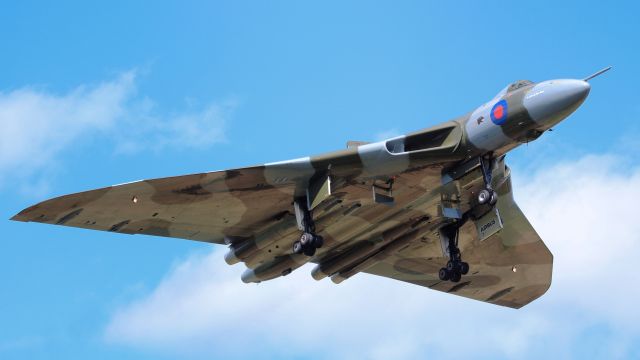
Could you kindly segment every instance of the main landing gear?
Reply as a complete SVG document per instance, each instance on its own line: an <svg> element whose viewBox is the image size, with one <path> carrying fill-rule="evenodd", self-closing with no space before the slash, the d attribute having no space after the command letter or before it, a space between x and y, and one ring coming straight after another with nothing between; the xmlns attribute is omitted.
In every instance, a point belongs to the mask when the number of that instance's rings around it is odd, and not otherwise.
<svg viewBox="0 0 640 360"><path fill-rule="evenodd" d="M449 260L444 268L439 269L439 276L440 280L445 281L449 280L456 283L460 281L462 275L466 275L469 271L469 264L462 261L462 257L458 245L459 230L460 226L457 222L441 229L441 236L444 236L448 242L447 247L449 255Z"/></svg>
<svg viewBox="0 0 640 360"><path fill-rule="evenodd" d="M445 266L439 270L439 279L443 281L451 281L457 284L461 279L462 275L466 275L469 271L469 263L462 261L461 251L458 246L459 230L469 218L476 218L480 212L484 214L491 210L497 204L498 198L498 194L492 187L492 173L495 163L491 153L479 158L480 166L484 184L484 188L479 191L476 199L477 205L459 218L455 219L455 222L442 228L440 232L442 243L449 256L449 260Z"/></svg>
<svg viewBox="0 0 640 360"><path fill-rule="evenodd" d="M323 237L316 234L315 231L315 224L313 220L311 211L307 207L306 201L295 201L294 205L299 227L303 232L299 240L294 242L293 247L293 253L298 254L303 254L310 257L314 255L316 251L316 249L322 247L324 241Z"/></svg>

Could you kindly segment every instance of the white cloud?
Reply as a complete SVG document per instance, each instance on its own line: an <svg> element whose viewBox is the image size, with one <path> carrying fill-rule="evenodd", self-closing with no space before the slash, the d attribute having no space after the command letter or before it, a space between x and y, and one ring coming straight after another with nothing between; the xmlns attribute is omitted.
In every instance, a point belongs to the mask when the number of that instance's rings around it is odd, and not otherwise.
<svg viewBox="0 0 640 360"><path fill-rule="evenodd" d="M148 99L137 108L137 112L133 112L136 116L128 116L120 125L125 130L117 132L117 153L130 153L145 150L159 151L165 148L179 148L204 149L217 143L222 143L227 141L225 134L228 120L237 105L236 101L228 100L207 104L204 108L184 112L163 118L152 115L153 111L153 104Z"/></svg>
<svg viewBox="0 0 640 360"><path fill-rule="evenodd" d="M126 112L125 103L134 94L134 74L129 72L121 75L113 81L101 84L92 88L80 87L64 95L58 95L32 88L25 88L5 93L0 93L0 122L2 126L0 133L0 173L18 168L42 166L69 144L83 134L107 129Z"/></svg>
<svg viewBox="0 0 640 360"><path fill-rule="evenodd" d="M395 128L391 129L388 129L384 131L377 133L374 137L375 141L380 141L399 136L401 133Z"/></svg>
<svg viewBox="0 0 640 360"><path fill-rule="evenodd" d="M626 169L617 165L625 162L614 156L588 156L574 163L561 163L528 176L514 169L516 198L555 255L554 283L546 295L521 310L513 310L473 301L386 279L361 274L337 286L327 280L316 282L309 277L310 266L303 267L287 277L256 285L247 285L240 282L241 264L229 268L222 259L223 250L218 249L207 255L194 255L172 270L151 293L118 309L106 329L105 338L111 342L186 357L222 356L240 358L269 354L280 357L357 358L387 359L487 357L538 358L545 353L553 353L555 357L576 356L572 345L595 328L612 332L613 336L597 339L608 357L623 357L640 334L637 324L640 319L636 304L640 291L634 280L639 277L634 258L640 251L640 222L635 219L636 202L640 197L640 167Z"/></svg>
<svg viewBox="0 0 640 360"><path fill-rule="evenodd" d="M640 224L636 210L637 202L640 198L640 167L629 167L629 162L623 158L611 155L601 156L587 156L571 164L559 164L536 175L531 182L520 181L516 186L517 194L530 218L543 239L548 239L555 256L554 279L554 290L568 296L562 298L566 306L579 306L618 325L632 327L640 321L640 313L633 308L640 295L640 288L632 282L640 273L632 254L638 254L640 250Z"/></svg>
<svg viewBox="0 0 640 360"><path fill-rule="evenodd" d="M135 151L168 147L181 148L203 148L225 140L225 124L236 103L230 101L209 103L201 108L182 111L170 116L157 115L152 100L136 94L136 71L128 71L111 80L95 85L81 85L65 94L60 94L37 88L27 87L7 92L0 92L0 123L2 127L0 134L0 179L7 175L26 174L45 168L63 151L70 148L77 142L103 135L107 141L114 141L113 146L119 151Z"/></svg>

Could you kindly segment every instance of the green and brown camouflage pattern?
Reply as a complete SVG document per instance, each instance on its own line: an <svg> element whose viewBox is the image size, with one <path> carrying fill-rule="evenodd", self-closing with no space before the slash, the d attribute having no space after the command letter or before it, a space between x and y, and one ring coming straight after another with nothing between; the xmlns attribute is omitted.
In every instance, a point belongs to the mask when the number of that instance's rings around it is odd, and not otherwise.
<svg viewBox="0 0 640 360"><path fill-rule="evenodd" d="M331 277L334 282L340 282L359 272L375 274L499 305L518 308L541 296L550 287L553 257L513 200L509 170L504 163L504 152L537 137L557 118L534 118L527 107L527 97L538 85L526 82L519 86L511 86L491 101L466 115L434 127L376 143L354 142L346 149L322 155L238 169L140 181L58 197L27 208L11 219L20 221L45 223L128 234L142 234L186 239L228 245L230 250L225 259L230 265L241 261L252 271L245 281L263 281L287 274L308 262L318 264L312 272L315 279ZM497 207L505 224L500 233L480 241L473 221L461 228L460 246L464 260L470 263L471 272L458 284L438 280L438 271L447 261L439 236L439 229L455 220L443 215L443 208L453 208L463 213L472 210L477 192L483 188L482 174L477 166L461 174L452 175L461 165L490 152L498 159L493 174L493 185L500 195ZM331 177L332 194L313 210L317 233L324 237L325 243L312 258L292 253L291 246L300 236L294 212L293 201L304 197L310 185L319 176ZM509 109L507 122L504 126L491 125L486 112L495 102L503 99L507 101ZM393 207L375 202L372 195L373 185L387 184L393 179ZM580 104L571 104L573 111Z"/></svg>

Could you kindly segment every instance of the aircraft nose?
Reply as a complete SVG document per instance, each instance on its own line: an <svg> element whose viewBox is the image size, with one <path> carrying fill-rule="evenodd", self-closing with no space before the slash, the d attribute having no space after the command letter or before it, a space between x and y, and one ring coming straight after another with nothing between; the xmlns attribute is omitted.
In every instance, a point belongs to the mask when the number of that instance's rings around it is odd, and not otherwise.
<svg viewBox="0 0 640 360"><path fill-rule="evenodd" d="M590 91L590 84L584 80L566 79L561 80L554 80L543 82L533 87L527 94L524 100L524 104L533 120L540 123L544 123L549 127L554 125L566 117L578 108L586 98Z"/></svg>

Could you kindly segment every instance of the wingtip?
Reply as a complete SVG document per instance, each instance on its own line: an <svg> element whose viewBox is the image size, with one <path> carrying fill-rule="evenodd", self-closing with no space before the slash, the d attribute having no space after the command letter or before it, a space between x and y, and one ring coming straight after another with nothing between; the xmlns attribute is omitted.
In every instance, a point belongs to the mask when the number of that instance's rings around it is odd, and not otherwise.
<svg viewBox="0 0 640 360"><path fill-rule="evenodd" d="M39 203L26 208L21 211L9 219L13 221L27 222L32 221L33 216L29 216L33 211L39 207Z"/></svg>
<svg viewBox="0 0 640 360"><path fill-rule="evenodd" d="M28 218L26 217L24 213L25 213L27 209L26 209L16 214L9 219L9 220L13 221L28 222Z"/></svg>

